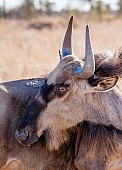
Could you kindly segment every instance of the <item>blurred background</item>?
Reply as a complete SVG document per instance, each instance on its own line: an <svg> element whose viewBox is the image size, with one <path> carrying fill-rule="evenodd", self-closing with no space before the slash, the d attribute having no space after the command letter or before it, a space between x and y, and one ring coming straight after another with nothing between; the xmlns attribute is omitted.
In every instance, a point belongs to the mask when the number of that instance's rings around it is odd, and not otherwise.
<svg viewBox="0 0 122 170"><path fill-rule="evenodd" d="M73 43L74 53L79 57L84 56L84 50L85 28L86 24L89 24L91 32L91 36L94 50L95 53L105 52L111 55L116 49L121 47L122 43L122 0L0 0L0 82L5 81L18 79L23 78L40 77L45 74L49 73L56 65L58 63L59 59L58 51L62 44L63 39L69 18L72 14L74 17L74 22Z"/></svg>

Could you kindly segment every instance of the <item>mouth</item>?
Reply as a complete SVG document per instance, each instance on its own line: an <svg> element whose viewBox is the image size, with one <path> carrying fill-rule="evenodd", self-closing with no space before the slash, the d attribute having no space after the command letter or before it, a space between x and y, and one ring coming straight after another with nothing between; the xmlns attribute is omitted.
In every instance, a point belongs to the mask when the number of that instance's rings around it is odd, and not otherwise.
<svg viewBox="0 0 122 170"><path fill-rule="evenodd" d="M19 143L23 145L24 146L29 146L27 147L33 146L37 141L38 143L39 137L37 135L33 135L35 136L29 137L21 141L17 139Z"/></svg>

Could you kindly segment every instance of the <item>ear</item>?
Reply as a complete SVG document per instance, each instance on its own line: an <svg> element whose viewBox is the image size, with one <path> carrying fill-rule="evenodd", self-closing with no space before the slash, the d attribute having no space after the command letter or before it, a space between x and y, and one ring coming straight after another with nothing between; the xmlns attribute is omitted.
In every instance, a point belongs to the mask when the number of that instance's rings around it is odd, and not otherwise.
<svg viewBox="0 0 122 170"><path fill-rule="evenodd" d="M96 77L98 78L93 78L92 81L89 81L90 85L92 85L94 90L97 91L107 91L111 89L117 84L119 77L117 76L113 77L101 78Z"/></svg>

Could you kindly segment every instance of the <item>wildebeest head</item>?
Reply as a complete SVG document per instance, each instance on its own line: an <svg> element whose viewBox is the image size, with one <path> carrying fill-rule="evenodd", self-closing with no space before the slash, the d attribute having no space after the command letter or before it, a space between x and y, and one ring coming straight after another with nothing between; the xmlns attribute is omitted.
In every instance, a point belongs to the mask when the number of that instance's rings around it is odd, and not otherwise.
<svg viewBox="0 0 122 170"><path fill-rule="evenodd" d="M48 145L50 149L58 149L60 145L68 140L70 131L70 128L74 126L78 123L84 121L82 120L87 120L86 116L86 112L85 95L86 94L96 91L105 91L110 89L116 85L118 78L117 76L109 77L106 78L97 76L94 74L95 70L95 63L94 56L90 39L89 30L88 25L86 28L85 51L85 60L83 61L76 57L73 53L71 42L72 28L73 17L71 17L65 36L62 49L61 59L59 63L55 69L48 75L44 84L35 98L32 104L28 108L27 112L24 116L20 124L18 131L16 131L16 137L22 144L26 145L30 145L36 142L40 136L44 133L47 140Z"/></svg>

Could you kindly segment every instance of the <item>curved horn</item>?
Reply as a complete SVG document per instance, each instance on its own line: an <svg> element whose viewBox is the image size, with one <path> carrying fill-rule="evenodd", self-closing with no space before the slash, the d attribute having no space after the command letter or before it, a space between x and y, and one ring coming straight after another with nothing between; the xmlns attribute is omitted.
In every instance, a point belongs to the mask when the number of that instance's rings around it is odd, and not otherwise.
<svg viewBox="0 0 122 170"><path fill-rule="evenodd" d="M65 56L70 55L72 55L73 51L72 49L72 45L71 42L72 44L71 40L72 42L71 38L72 34L72 30L73 16L72 16L69 21L68 28L67 28L63 43L62 50L62 58L65 58Z"/></svg>
<svg viewBox="0 0 122 170"><path fill-rule="evenodd" d="M74 71L74 75L80 78L87 78L91 77L94 73L95 69L95 61L93 52L91 43L90 39L89 30L88 24L86 27L86 32L85 47L85 60L83 68L81 66L77 66Z"/></svg>

